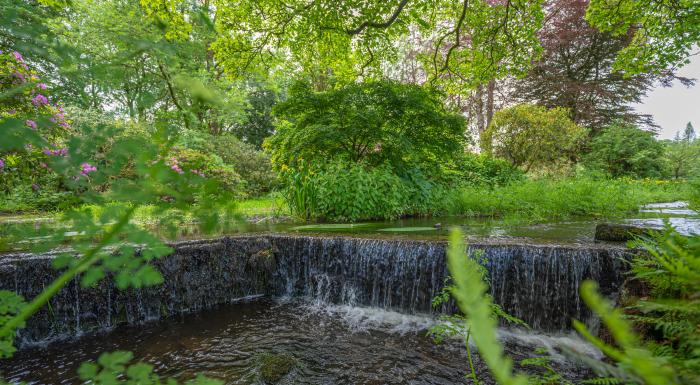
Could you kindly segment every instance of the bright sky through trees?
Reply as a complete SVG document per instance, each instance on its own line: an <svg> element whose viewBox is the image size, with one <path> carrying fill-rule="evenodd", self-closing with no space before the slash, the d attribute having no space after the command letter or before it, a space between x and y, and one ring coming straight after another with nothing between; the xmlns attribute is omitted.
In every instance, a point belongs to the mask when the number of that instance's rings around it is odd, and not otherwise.
<svg viewBox="0 0 700 385"><path fill-rule="evenodd" d="M672 87L667 88L659 86L648 94L638 108L638 112L650 114L654 117L655 122L661 127L659 131L659 138L666 139L672 139L678 131L684 129L688 121L692 122L695 127L700 127L700 84L698 83L691 87L686 87L675 81ZM700 80L700 55L691 57L691 63L680 69L678 75Z"/></svg>

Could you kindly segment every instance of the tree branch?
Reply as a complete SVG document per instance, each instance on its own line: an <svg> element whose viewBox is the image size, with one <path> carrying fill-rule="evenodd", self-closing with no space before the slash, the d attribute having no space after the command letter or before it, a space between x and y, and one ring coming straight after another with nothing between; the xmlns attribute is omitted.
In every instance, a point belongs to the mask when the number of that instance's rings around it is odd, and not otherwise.
<svg viewBox="0 0 700 385"><path fill-rule="evenodd" d="M409 0L401 0L401 1L396 9L386 21L379 22L365 21L355 28L346 30L346 33L350 35L356 35L362 33L367 27L380 29L389 27L395 22L407 4Z"/></svg>

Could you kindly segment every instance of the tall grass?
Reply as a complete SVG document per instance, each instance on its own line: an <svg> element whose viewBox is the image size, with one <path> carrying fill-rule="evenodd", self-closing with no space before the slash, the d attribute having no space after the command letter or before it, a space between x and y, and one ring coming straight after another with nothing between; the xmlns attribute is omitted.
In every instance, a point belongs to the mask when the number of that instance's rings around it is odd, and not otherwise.
<svg viewBox="0 0 700 385"><path fill-rule="evenodd" d="M471 216L494 217L536 221L545 220L559 220L582 216L613 218L631 214L637 211L641 205L656 202L684 200L692 200L693 186L687 182L617 179L568 178L557 180L550 179L528 180L518 183L500 187L464 187L457 190L449 201L447 210L453 214Z"/></svg>

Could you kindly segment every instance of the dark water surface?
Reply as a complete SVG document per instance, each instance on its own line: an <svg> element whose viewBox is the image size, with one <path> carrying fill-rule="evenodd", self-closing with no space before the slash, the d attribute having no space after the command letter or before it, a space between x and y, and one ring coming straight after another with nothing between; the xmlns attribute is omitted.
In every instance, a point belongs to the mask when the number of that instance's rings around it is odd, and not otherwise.
<svg viewBox="0 0 700 385"><path fill-rule="evenodd" d="M430 317L412 316L370 308L320 306L307 304L264 301L232 305L194 315L154 323L138 328L120 328L106 335L86 337L77 341L51 344L48 348L33 348L17 353L13 359L0 362L0 370L11 383L25 381L30 384L80 384L75 374L81 362L95 359L104 351L131 350L136 359L153 364L159 374L185 380L192 378L198 373L224 380L226 384L260 384L259 368L262 354L284 352L292 354L298 362L297 367L279 383L287 384L463 384L467 369L465 350L457 340L436 346L424 331L434 322ZM590 348L573 339L530 334L519 337L506 337L508 349L516 358L524 358L532 353L535 347L564 345L585 350ZM586 371L564 363L555 364L572 379L580 378ZM488 373L476 359L482 373Z"/></svg>

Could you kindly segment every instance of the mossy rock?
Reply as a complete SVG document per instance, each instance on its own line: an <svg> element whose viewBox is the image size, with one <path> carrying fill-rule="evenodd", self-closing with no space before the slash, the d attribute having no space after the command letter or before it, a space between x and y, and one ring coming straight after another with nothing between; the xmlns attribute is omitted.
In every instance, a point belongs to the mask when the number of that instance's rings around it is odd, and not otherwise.
<svg viewBox="0 0 700 385"><path fill-rule="evenodd" d="M293 370L297 364L297 360L290 354L286 353L265 353L259 357L259 370L261 378L265 384L274 384L278 382Z"/></svg>
<svg viewBox="0 0 700 385"><path fill-rule="evenodd" d="M632 240L638 237L649 235L651 233L659 232L655 229L623 224L607 224L597 224L595 232L595 241L611 241L622 242Z"/></svg>

